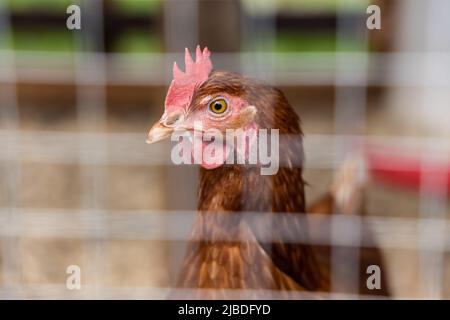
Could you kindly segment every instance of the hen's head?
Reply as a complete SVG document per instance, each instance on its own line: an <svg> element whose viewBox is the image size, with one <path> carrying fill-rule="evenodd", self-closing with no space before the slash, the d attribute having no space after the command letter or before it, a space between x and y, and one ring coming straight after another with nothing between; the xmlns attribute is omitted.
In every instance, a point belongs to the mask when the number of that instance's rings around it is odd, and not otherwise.
<svg viewBox="0 0 450 320"><path fill-rule="evenodd" d="M152 143L168 138L175 132L181 131L191 133L191 137L202 137L192 133L200 133L205 134L213 130L221 132L225 138L227 129L240 129L249 137L259 128L276 128L275 122L281 123L285 126L293 125L295 130L298 126L298 120L297 116L290 107L281 92L274 88L259 82L245 78L238 74L221 71L213 71L209 50L205 47L202 51L198 45L196 49L196 58L194 62L187 48L185 54L185 72L180 71L175 61L173 68L173 78L165 100L165 110L160 120L149 130L147 142ZM208 169L216 168L225 163L228 152L224 141L223 158L216 161L213 165L201 162L202 166ZM276 107L287 107L289 112L276 112ZM204 147L209 143L202 141L199 145ZM245 154L249 150L237 150ZM280 127L280 134L285 131Z"/></svg>

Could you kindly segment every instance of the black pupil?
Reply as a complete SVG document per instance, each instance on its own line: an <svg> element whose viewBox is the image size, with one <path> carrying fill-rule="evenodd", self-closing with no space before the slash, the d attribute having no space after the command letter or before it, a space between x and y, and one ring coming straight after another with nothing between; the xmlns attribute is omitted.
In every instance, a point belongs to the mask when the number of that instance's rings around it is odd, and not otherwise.
<svg viewBox="0 0 450 320"><path fill-rule="evenodd" d="M214 108L216 111L220 111L222 108L222 107L221 103L217 102L214 104Z"/></svg>

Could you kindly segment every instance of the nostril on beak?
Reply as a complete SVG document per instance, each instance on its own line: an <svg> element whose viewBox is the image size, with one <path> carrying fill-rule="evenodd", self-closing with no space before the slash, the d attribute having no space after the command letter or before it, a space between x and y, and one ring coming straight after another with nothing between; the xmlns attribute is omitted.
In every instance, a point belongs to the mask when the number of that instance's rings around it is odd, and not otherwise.
<svg viewBox="0 0 450 320"><path fill-rule="evenodd" d="M170 127L175 125L179 122L182 117L182 115L180 114L175 114L168 116L164 121L164 125Z"/></svg>
<svg viewBox="0 0 450 320"><path fill-rule="evenodd" d="M149 144L165 139L169 137L173 131L173 128L167 127L161 124L162 123L156 123L150 130L148 134L146 142Z"/></svg>

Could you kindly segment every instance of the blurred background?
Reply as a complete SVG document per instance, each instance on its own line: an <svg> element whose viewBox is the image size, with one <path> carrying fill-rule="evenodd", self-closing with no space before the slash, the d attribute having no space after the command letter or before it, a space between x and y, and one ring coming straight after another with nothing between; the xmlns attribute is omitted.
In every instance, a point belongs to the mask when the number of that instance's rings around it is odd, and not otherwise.
<svg viewBox="0 0 450 320"><path fill-rule="evenodd" d="M162 298L175 284L196 204L197 167L170 165L170 144L145 145L147 130L161 115L174 61L182 62L184 47L209 46L215 68L238 72L267 81L281 88L300 115L305 135L307 198L309 202L328 190L335 171L345 158L363 154L372 175L365 191L365 215L382 247L393 295L397 298L450 298L449 176L450 160L450 2L445 0L167 0L0 0L0 298ZM66 290L66 267L77 264L81 269L82 290ZM66 29L67 7L77 3L81 8L81 30ZM366 9L371 3L381 7L381 30L368 30ZM419 181L397 178L404 171L419 175Z"/></svg>

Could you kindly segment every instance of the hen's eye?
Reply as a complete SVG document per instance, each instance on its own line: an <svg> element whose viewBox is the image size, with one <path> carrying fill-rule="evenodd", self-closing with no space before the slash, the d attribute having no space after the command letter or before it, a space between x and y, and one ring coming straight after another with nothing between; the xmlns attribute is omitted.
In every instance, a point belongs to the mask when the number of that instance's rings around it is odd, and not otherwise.
<svg viewBox="0 0 450 320"><path fill-rule="evenodd" d="M212 113L219 115L219 114L223 114L227 109L227 104L226 100L222 98L219 98L214 100L209 104L209 108Z"/></svg>

